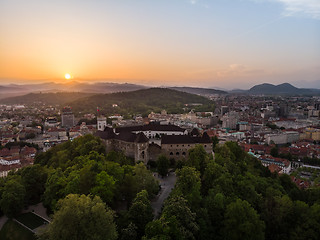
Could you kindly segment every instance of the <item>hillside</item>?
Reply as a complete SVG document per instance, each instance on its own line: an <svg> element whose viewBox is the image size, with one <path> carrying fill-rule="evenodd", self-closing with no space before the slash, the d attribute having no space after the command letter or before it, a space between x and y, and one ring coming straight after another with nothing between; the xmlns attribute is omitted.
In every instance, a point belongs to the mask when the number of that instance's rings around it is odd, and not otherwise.
<svg viewBox="0 0 320 240"><path fill-rule="evenodd" d="M170 113L180 113L184 112L185 104L197 103L197 106L191 106L189 107L201 111L213 111L214 109L213 102L204 97L187 93L164 88L152 88L130 92L123 92L108 94L100 94L80 99L77 100L68 104L73 108L74 112L90 112L95 113L98 106L101 113L109 115L117 113L125 115L138 114L146 115L152 111L159 112L165 108ZM112 107L113 104L117 104L118 107Z"/></svg>
<svg viewBox="0 0 320 240"><path fill-rule="evenodd" d="M74 101L80 98L87 97L92 95L94 94L90 93L68 92L59 92L57 93L31 93L21 96L12 97L1 99L0 98L0 103L3 104L38 104L40 103L48 105L59 105L64 104L68 102Z"/></svg>
<svg viewBox="0 0 320 240"><path fill-rule="evenodd" d="M307 89L294 87L294 86L288 83L278 84L280 85L275 85L267 83L262 84L256 85L247 91L247 93L252 94L258 94L275 95L279 95L283 94L288 95L306 95L319 94L320 92L318 89Z"/></svg>
<svg viewBox="0 0 320 240"><path fill-rule="evenodd" d="M188 93L193 94L205 95L218 94L227 94L227 92L220 90L212 89L208 88L204 88L186 87L170 87L170 89L171 89Z"/></svg>

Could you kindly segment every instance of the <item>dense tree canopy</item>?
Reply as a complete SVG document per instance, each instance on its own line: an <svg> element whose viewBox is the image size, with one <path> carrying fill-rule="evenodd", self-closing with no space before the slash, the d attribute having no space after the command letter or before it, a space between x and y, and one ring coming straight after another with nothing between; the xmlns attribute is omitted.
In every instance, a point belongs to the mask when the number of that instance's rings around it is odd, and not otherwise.
<svg viewBox="0 0 320 240"><path fill-rule="evenodd" d="M97 196L92 198L88 196L82 195L70 194L64 199L58 201L58 210L55 212L53 220L42 235L42 239L54 240L58 239L63 240L103 240L108 239L112 240L117 238L116 226L113 220L113 212L106 207L105 203Z"/></svg>
<svg viewBox="0 0 320 240"><path fill-rule="evenodd" d="M201 240L214 239L265 239L269 240L292 239L320 239L320 188L316 186L304 190L300 189L293 183L288 175L271 174L267 167L262 166L259 160L245 153L236 143L228 142L222 145L216 145L214 157L204 151L203 146L197 146L189 152L188 159L180 164L176 171L177 181L169 197L165 201L160 215L154 220L151 201L159 191L158 182L143 163L135 163L122 153L112 152L106 154L105 147L99 138L89 135L59 145L37 156L35 165L20 170L0 180L0 203L1 211L10 217L16 215L27 205L41 200L53 213L53 220L43 238L52 239L64 239L60 234L78 239L102 239L98 233L102 232L111 239L144 239L197 239ZM91 215L90 223L86 216ZM85 235L92 231L92 235ZM88 226L86 231L84 225Z"/></svg>

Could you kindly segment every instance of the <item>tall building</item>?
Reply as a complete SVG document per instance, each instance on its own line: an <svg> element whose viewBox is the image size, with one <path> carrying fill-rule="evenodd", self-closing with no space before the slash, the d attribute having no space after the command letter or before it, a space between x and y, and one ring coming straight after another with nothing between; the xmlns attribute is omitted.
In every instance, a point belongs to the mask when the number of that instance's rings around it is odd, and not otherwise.
<svg viewBox="0 0 320 240"><path fill-rule="evenodd" d="M62 111L62 114L61 118L62 122L62 127L70 128L74 126L75 125L74 120L74 114L72 112L71 107L64 107Z"/></svg>
<svg viewBox="0 0 320 240"><path fill-rule="evenodd" d="M235 112L236 111L232 111L227 113L221 118L222 122L222 128L232 129L236 129L237 125L237 124L239 121L239 113Z"/></svg>
<svg viewBox="0 0 320 240"><path fill-rule="evenodd" d="M229 112L229 107L227 106L221 106L221 116L222 116L227 113Z"/></svg>

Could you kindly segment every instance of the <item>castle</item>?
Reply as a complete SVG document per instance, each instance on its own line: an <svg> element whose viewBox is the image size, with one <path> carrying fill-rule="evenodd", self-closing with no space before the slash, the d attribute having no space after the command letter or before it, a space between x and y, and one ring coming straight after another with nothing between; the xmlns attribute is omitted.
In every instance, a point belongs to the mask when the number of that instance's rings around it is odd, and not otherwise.
<svg viewBox="0 0 320 240"><path fill-rule="evenodd" d="M205 132L201 137L198 131L193 130L190 134L184 129L174 125L149 124L138 126L114 128L114 129L107 127L102 131L98 129L96 136L100 137L105 144L107 152L113 151L121 151L128 157L134 158L137 161L141 161L147 164L149 160L156 161L159 155L164 155L170 159L181 160L185 159L187 157L189 149L194 148L198 143L202 145L207 153L212 153L212 142L209 136ZM157 138L161 138L159 144L153 143ZM104 123L98 122L98 126L105 126Z"/></svg>

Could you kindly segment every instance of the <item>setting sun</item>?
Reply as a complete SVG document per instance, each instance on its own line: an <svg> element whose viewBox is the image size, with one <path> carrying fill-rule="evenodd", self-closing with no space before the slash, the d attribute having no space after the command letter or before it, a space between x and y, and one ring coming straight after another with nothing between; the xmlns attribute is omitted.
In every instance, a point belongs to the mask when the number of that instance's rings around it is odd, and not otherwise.
<svg viewBox="0 0 320 240"><path fill-rule="evenodd" d="M71 75L67 73L65 75L65 79L70 79L71 77Z"/></svg>

